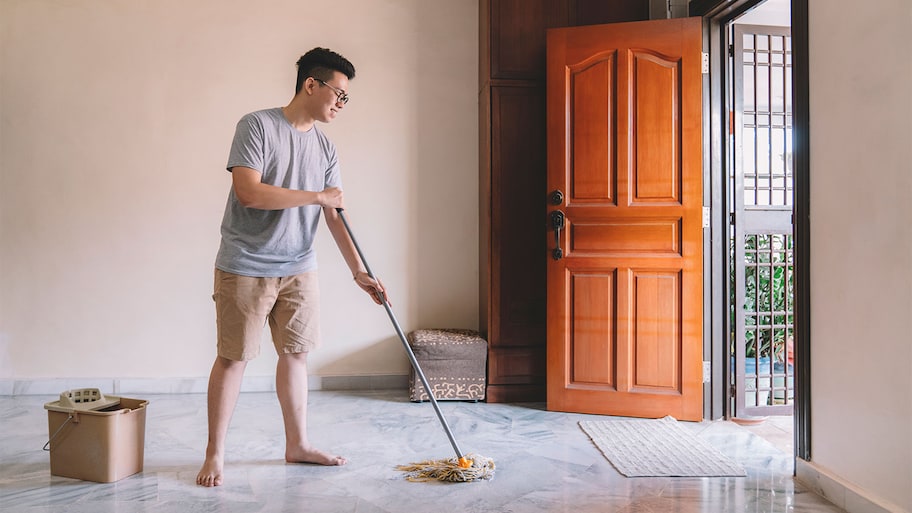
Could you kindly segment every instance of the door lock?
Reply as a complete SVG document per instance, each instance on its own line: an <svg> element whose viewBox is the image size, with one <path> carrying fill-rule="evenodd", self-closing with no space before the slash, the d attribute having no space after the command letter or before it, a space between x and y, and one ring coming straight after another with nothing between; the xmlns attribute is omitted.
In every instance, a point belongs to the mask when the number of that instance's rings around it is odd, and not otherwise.
<svg viewBox="0 0 912 513"><path fill-rule="evenodd" d="M558 189L551 192L550 195L550 200L552 204L558 206L563 203L564 196L561 190Z"/></svg>

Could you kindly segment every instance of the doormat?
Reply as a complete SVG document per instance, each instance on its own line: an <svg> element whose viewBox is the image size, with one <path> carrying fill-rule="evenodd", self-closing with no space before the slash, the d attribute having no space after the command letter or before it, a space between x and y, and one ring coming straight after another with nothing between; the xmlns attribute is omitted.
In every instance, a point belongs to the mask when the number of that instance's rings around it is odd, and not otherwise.
<svg viewBox="0 0 912 513"><path fill-rule="evenodd" d="M669 416L658 419L643 419L600 421L580 421L579 425L604 455L621 474L628 477L701 477L746 476L744 468L678 424L677 420Z"/></svg>

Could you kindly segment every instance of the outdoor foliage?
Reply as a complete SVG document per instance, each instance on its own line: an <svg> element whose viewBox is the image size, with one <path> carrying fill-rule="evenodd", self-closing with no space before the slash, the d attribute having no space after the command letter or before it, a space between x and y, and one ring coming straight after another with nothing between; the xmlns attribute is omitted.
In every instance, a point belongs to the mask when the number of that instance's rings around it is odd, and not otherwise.
<svg viewBox="0 0 912 513"><path fill-rule="evenodd" d="M791 236L783 234L753 234L745 236L745 291L744 304L745 326L745 356L749 358L759 357L773 357L774 361L783 362L785 358L786 342L792 335L793 315L792 299L794 295L793 241ZM735 287L731 287L731 312L732 342L736 342L734 309L736 304L734 296Z"/></svg>

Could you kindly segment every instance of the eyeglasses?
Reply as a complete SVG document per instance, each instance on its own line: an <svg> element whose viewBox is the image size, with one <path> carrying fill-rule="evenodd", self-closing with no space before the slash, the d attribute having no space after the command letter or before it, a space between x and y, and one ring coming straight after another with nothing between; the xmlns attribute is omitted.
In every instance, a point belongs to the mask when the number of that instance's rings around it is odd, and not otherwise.
<svg viewBox="0 0 912 513"><path fill-rule="evenodd" d="M337 97L337 101L343 104L347 104L350 98L346 92L335 87L320 79L314 77L315 80L334 91Z"/></svg>

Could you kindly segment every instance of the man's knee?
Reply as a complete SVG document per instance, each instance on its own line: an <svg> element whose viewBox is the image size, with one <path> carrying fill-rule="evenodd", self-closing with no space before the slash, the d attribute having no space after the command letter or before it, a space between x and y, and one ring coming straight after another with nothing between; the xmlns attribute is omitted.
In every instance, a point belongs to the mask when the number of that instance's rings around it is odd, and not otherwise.
<svg viewBox="0 0 912 513"><path fill-rule="evenodd" d="M279 353L279 360L284 359L290 363L295 363L306 364L307 360L308 352L299 352L297 353Z"/></svg>
<svg viewBox="0 0 912 513"><path fill-rule="evenodd" d="M216 358L216 365L220 368L226 371L239 370L244 370L248 362L244 360L237 360L224 357L225 356L218 355Z"/></svg>

